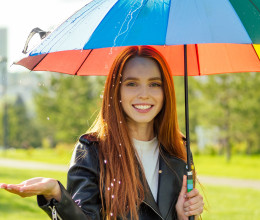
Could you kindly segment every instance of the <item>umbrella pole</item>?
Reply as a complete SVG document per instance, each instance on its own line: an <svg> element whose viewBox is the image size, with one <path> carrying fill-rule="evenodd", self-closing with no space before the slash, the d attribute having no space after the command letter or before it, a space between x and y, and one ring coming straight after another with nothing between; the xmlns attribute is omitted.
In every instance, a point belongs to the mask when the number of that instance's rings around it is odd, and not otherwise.
<svg viewBox="0 0 260 220"><path fill-rule="evenodd" d="M191 167L191 154L190 145L189 126L189 115L188 96L188 84L187 57L187 46L185 43L184 48L184 80L185 98L185 114L186 132L186 143L187 161L187 167L188 165L187 172L187 191L190 192L193 188L193 175ZM194 220L194 216L191 216L190 215L189 220Z"/></svg>

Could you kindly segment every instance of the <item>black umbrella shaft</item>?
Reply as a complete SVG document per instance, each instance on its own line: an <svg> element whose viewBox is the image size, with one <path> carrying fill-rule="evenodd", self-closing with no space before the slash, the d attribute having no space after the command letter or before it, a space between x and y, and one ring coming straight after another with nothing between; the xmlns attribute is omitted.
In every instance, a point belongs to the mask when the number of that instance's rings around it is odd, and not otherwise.
<svg viewBox="0 0 260 220"><path fill-rule="evenodd" d="M187 45L184 45L184 79L185 97L185 114L186 132L186 141L187 159L188 171L192 171L191 166L191 162L190 143L189 126L189 112L188 95L188 81L187 64Z"/></svg>
<svg viewBox="0 0 260 220"><path fill-rule="evenodd" d="M193 176L191 166L191 156L190 145L189 126L189 114L188 95L188 80L187 61L187 45L184 45L184 79L185 97L185 114L186 132L186 142L187 160L188 169L187 172L187 190L188 192L192 190L193 188ZM194 216L190 216L189 219L190 220L194 220Z"/></svg>

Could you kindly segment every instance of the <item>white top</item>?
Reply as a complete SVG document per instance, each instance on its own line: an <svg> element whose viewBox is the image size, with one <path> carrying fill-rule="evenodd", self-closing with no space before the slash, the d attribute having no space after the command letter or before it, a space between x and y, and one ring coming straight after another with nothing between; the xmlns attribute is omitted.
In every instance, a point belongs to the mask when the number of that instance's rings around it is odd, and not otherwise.
<svg viewBox="0 0 260 220"><path fill-rule="evenodd" d="M134 139L133 138L133 143L140 159L143 166L146 178L147 181L152 193L155 200L156 202L157 200L158 183L159 173L159 152L158 141L157 137L156 137L149 141L141 141Z"/></svg>

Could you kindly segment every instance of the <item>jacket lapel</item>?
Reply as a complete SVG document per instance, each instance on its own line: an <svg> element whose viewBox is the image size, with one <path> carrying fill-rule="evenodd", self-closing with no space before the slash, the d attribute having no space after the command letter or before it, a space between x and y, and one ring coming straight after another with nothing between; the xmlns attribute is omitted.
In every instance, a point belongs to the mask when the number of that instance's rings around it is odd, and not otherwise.
<svg viewBox="0 0 260 220"><path fill-rule="evenodd" d="M182 184L182 177L186 172L186 166L185 162L175 157L172 157L168 155L162 146L160 146L159 163L159 177L157 197L157 204L149 187L145 192L145 197L143 203L150 207L155 213L163 219L167 218L170 212L174 207L177 201Z"/></svg>
<svg viewBox="0 0 260 220"><path fill-rule="evenodd" d="M185 170L185 162L179 159L174 157L170 157L161 146L159 160L160 165L159 172L159 179L158 192L157 203L163 219L166 219L171 209L173 209L175 205L178 198L179 194L182 184L182 175L184 174Z"/></svg>

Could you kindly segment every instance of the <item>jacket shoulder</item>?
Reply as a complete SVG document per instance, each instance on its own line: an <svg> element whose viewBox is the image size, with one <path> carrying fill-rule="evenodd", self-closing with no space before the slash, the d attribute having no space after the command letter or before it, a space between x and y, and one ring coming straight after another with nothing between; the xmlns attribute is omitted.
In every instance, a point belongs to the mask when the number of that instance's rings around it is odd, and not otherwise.
<svg viewBox="0 0 260 220"><path fill-rule="evenodd" d="M98 167L99 156L98 151L98 147L99 143L97 139L93 135L85 134L81 136L80 136L79 140L76 144L75 147L71 160L71 167L76 164L82 164L89 165L93 166Z"/></svg>

